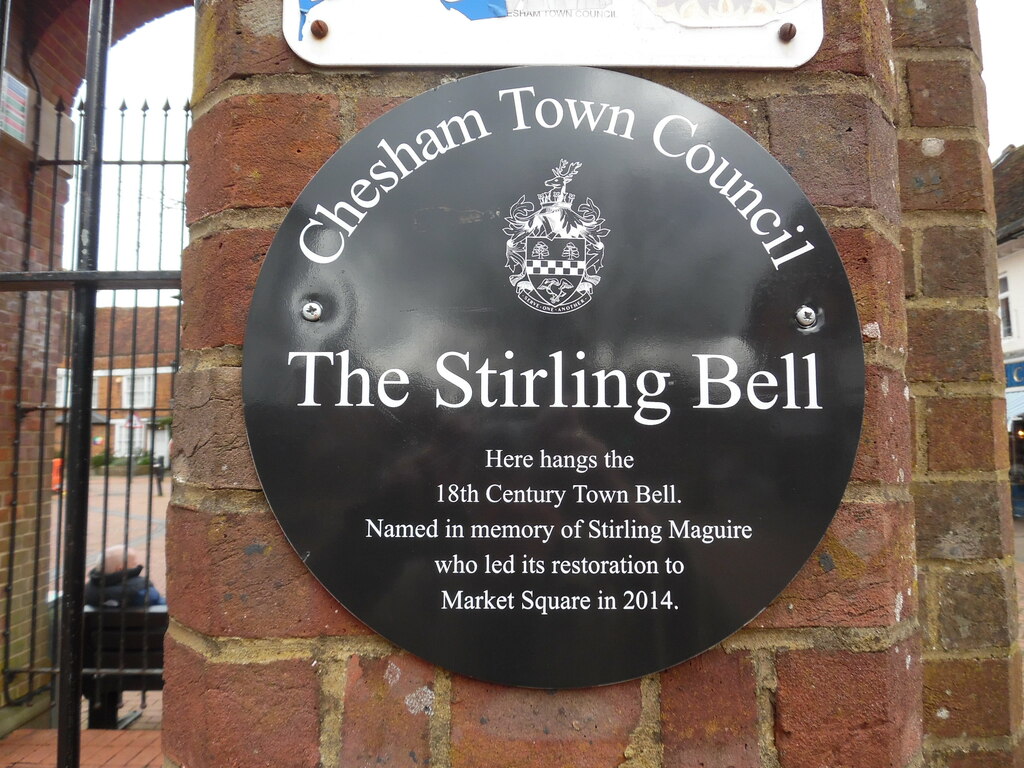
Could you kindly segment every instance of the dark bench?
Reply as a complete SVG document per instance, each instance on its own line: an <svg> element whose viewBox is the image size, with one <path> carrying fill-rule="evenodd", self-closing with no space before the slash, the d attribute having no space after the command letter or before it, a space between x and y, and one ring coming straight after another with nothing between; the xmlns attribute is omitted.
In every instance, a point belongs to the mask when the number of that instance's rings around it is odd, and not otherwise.
<svg viewBox="0 0 1024 768"><path fill-rule="evenodd" d="M154 606L123 608L97 608L89 606L84 607L84 648L82 682L83 693L89 700L88 727L92 729L115 729L119 726L117 713L121 692L125 690L163 690L163 641L168 625L167 605Z"/></svg>

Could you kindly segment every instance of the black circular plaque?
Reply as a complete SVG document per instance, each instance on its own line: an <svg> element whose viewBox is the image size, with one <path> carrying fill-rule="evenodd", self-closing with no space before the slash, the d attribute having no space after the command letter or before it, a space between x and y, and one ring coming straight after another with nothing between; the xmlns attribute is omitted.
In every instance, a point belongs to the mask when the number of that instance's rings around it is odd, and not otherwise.
<svg viewBox="0 0 1024 768"><path fill-rule="evenodd" d="M395 108L349 141L315 176L284 220L260 273L246 332L243 381L246 423L255 464L272 508L290 541L312 572L352 613L391 641L450 670L498 683L557 688L613 683L662 669L712 647L760 613L798 572L826 531L849 478L863 414L864 367L858 318L842 264L823 224L790 175L753 139L715 112L674 91L631 76L581 68L522 68L491 72L447 84Z"/></svg>

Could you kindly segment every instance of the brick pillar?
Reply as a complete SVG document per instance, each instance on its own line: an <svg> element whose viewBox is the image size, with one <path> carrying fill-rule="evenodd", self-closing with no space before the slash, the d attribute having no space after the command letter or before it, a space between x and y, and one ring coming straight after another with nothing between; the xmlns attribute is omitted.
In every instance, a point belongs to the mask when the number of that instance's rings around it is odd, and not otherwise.
<svg viewBox="0 0 1024 768"><path fill-rule="evenodd" d="M909 342L908 368L915 414L915 463L913 491L916 503L924 669L924 735L928 765L955 768L997 768L1021 765L1021 675L1007 478L1007 436L997 307L994 219L977 19L973 0L943 0L922 5L904 0L891 0L900 94L898 116Z"/></svg>
<svg viewBox="0 0 1024 768"><path fill-rule="evenodd" d="M189 205L192 242L184 258L183 368L177 385L174 502L168 518L168 588L173 620L168 643L164 746L172 766L349 766L379 763L467 767L538 766L681 768L702 765L738 768L900 768L921 765L922 674L911 481L910 391L905 377L906 337L896 126L902 104L892 63L892 38L885 0L826 0L826 40L814 61L797 71L642 71L637 73L706 102L743 127L787 166L815 203L837 243L858 301L868 373L865 424L854 474L835 522L811 560L779 599L748 627L699 658L638 681L597 689L548 693L486 685L428 666L375 636L330 599L290 549L261 495L242 428L240 374L245 316L260 264L287 207L332 151L379 114L457 73L315 71L291 55L280 36L280 0L213 0L198 4L197 66ZM991 373L984 396L971 399L990 406L997 388ZM991 226L980 212L975 226ZM995 574L995 560L980 571Z"/></svg>

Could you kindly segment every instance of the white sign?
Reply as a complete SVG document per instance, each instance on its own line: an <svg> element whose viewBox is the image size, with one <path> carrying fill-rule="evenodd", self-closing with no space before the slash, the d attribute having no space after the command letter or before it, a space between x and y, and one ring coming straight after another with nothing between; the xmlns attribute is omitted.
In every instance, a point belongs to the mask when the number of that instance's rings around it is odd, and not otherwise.
<svg viewBox="0 0 1024 768"><path fill-rule="evenodd" d="M293 51L304 60L320 66L452 66L569 65L748 68L795 68L807 62L817 51L823 39L823 0L386 0L283 0L283 33Z"/></svg>
<svg viewBox="0 0 1024 768"><path fill-rule="evenodd" d="M28 119L30 92L28 86L4 70L0 84L0 131L8 134L24 144L28 142Z"/></svg>

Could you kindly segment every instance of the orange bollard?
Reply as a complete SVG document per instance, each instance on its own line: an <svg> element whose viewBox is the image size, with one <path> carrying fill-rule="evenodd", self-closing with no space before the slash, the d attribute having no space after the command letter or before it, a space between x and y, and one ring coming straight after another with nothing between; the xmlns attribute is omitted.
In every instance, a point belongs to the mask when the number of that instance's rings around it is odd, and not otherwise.
<svg viewBox="0 0 1024 768"><path fill-rule="evenodd" d="M51 490L54 492L60 492L62 488L63 478L63 458L56 458L52 460L51 481Z"/></svg>

